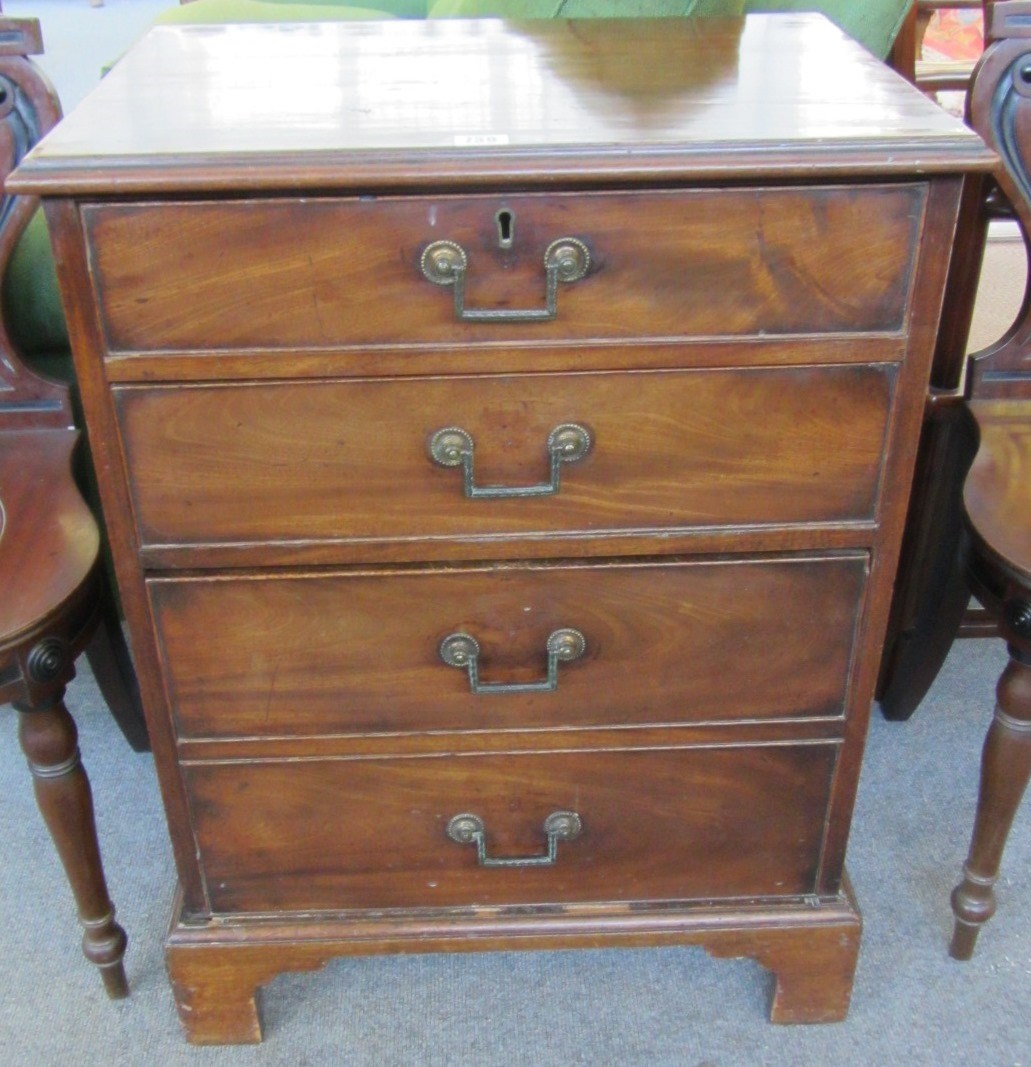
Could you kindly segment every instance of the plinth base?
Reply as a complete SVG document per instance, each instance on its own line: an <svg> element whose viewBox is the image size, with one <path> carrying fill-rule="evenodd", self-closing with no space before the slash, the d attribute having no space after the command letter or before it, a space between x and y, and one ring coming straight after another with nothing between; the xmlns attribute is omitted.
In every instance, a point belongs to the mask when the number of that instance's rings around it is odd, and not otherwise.
<svg viewBox="0 0 1031 1067"><path fill-rule="evenodd" d="M180 1017L191 1044L259 1043L263 1038L257 998L259 988L281 972L319 969L336 957L396 953L699 945L718 958L753 957L775 977L769 1017L774 1023L819 1023L841 1021L847 1014L860 938L861 919L848 886L838 898L726 905L581 905L577 907L345 913L314 917L221 918L198 923L183 915L178 897L166 949L166 959Z"/></svg>

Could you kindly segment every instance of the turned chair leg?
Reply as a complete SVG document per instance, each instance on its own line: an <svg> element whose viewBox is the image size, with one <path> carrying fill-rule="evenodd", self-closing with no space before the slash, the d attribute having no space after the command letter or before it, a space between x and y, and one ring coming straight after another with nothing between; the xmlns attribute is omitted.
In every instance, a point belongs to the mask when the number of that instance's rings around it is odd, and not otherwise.
<svg viewBox="0 0 1031 1067"><path fill-rule="evenodd" d="M19 716L19 739L32 773L36 800L55 845L73 892L84 933L83 950L87 959L99 967L107 993L113 999L127 996L128 988L123 962L127 939L124 930L116 921L105 881L97 838L91 789L78 751L76 726L63 703L63 689L51 703L38 706L22 703L15 703Z"/></svg>
<svg viewBox="0 0 1031 1067"><path fill-rule="evenodd" d="M994 915L996 905L993 887L998 875L1001 858L1010 828L1031 774L1031 657L1026 650L1011 644L1009 650L1011 658L999 681L995 716L987 735L982 756L980 788L974 830L962 881L952 893L952 906L956 921L949 954L959 960L971 959L980 927Z"/></svg>

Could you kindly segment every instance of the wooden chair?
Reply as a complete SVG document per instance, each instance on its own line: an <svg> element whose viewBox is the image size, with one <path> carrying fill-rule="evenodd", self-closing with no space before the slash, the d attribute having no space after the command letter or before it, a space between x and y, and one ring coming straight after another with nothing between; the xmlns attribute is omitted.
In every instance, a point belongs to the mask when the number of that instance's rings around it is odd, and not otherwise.
<svg viewBox="0 0 1031 1067"><path fill-rule="evenodd" d="M962 882L951 895L956 922L950 952L956 959L970 959L980 927L995 913L994 889L1007 836L1031 774L1031 397L974 401L970 405L980 436L979 450L964 487L964 502L969 541L966 552L968 578L977 597L998 622L1011 658L998 683L996 711L984 747L976 822Z"/></svg>
<svg viewBox="0 0 1031 1067"><path fill-rule="evenodd" d="M884 716L893 720L907 720L925 697L956 637L983 637L997 634L995 622L983 613L968 613L970 593L959 558L963 529L962 487L977 448L977 430L964 400L975 392L979 369L991 366L993 348L968 359L967 349L975 294L980 276L989 219L1013 217L1013 209L996 182L969 185L961 230L957 233L917 463L909 513L879 681L878 698ZM917 0L897 42L894 60L899 70L930 95L944 88L970 88L973 70L953 71L954 80L945 85L938 73L929 75L917 61L921 40L932 9L972 6L968 0L937 3ZM983 11L986 28L992 24L995 0L973 0ZM994 145L988 117L982 114L979 131Z"/></svg>
<svg viewBox="0 0 1031 1067"><path fill-rule="evenodd" d="M929 96L948 91L967 92L974 70L974 63L929 61L923 58L923 42L932 17L939 11L954 10L976 11L986 7L982 0L915 0L893 46L890 63Z"/></svg>
<svg viewBox="0 0 1031 1067"><path fill-rule="evenodd" d="M109 996L122 998L128 991L122 962L127 937L114 918L97 842L90 786L79 755L76 728L63 700L78 654L89 646L109 671L105 682L116 704L132 703L131 681L118 673L129 659L112 613L100 561L100 539L97 524L73 482L71 463L77 439L67 387L36 376L21 363L0 320L0 589L0 704L13 703L19 715L19 739L32 775L37 802L70 882L84 931L85 956L99 967ZM0 19L0 176L5 177L35 140L60 117L57 99L27 56L42 51L38 21ZM5 195L0 203L0 270L36 207L33 201Z"/></svg>
<svg viewBox="0 0 1031 1067"><path fill-rule="evenodd" d="M986 6L986 51L974 74L968 102L968 121L1000 155L1001 165L989 186L969 189L967 221L958 238L946 296L946 317L937 355L893 616L893 639L887 647L881 682L881 704L889 718L907 718L927 690L956 635L1002 635L1011 657L998 685L996 713L984 747L977 815L963 881L953 894L956 928L950 951L958 959L970 958L980 926L995 912L993 889L1006 839L1031 773L1031 287L1026 294L1016 322L998 344L967 358L965 351L973 300L981 265L987 219L1003 214L1018 221L1026 247L1031 229L1031 11L1030 0L999 0ZM972 590L987 614L971 617L967 607Z"/></svg>
<svg viewBox="0 0 1031 1067"><path fill-rule="evenodd" d="M984 746L976 820L963 880L951 897L957 924L950 950L955 959L969 959L981 926L995 911L994 886L1008 833L1031 774L1031 285L1016 324L998 344L971 359L967 408L978 436L977 454L964 484L963 501L966 536L961 557L969 585L998 626L1011 658L998 683L996 712ZM1000 192L1012 209L1028 247L1031 226L1031 4L1026 0L999 0L986 24L989 46L976 72L969 105L970 121L1000 155L1004 164L996 176Z"/></svg>

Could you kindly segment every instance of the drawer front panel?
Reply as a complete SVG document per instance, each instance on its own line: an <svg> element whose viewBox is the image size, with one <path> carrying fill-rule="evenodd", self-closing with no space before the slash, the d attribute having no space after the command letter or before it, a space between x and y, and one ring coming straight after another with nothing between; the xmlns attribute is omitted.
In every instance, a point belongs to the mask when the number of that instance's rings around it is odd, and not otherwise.
<svg viewBox="0 0 1031 1067"><path fill-rule="evenodd" d="M771 561L630 563L286 577L151 579L148 584L163 655L166 682L181 737L244 737L438 730L489 730L842 715L867 567L866 556ZM441 641L453 633L466 633L479 644L479 684L536 685L548 678L548 636L570 627L582 633L587 645L580 659L558 663L554 691L473 692L468 669L446 664L440 656Z"/></svg>
<svg viewBox="0 0 1031 1067"><path fill-rule="evenodd" d="M797 895L813 891L837 747L831 743L793 746L552 753L525 755L188 765L184 768L208 891L215 911L262 911L518 904ZM554 811L576 811L583 824L578 838L558 842L554 865L511 868L479 866L475 846L452 841L445 830L454 815L471 812L484 822L488 857L533 857L546 853L545 819Z"/></svg>
<svg viewBox="0 0 1031 1067"><path fill-rule="evenodd" d="M568 340L896 331L903 327L926 186L904 185L853 188L705 190L674 192L237 202L85 207L84 223L107 339L112 351L282 349L419 343L453 345L509 340ZM553 240L571 236L587 244L591 259L585 278L558 286L556 317L550 322L456 321L452 288L428 282L420 268L425 247L442 239L456 243L466 252L466 306L474 310L541 309L545 303L545 252ZM503 247L498 212L509 211L511 247Z"/></svg>
<svg viewBox="0 0 1031 1067"><path fill-rule="evenodd" d="M268 541L403 542L430 538L870 520L875 514L884 445L896 373L891 365L347 381L225 386L129 387L116 390L134 504L143 545L263 543ZM471 499L464 496L464 471L435 462L428 447L436 431L455 426L467 433L477 487L550 485L549 437L558 425L582 424L592 439L586 457L560 465L558 492L529 498Z"/></svg>

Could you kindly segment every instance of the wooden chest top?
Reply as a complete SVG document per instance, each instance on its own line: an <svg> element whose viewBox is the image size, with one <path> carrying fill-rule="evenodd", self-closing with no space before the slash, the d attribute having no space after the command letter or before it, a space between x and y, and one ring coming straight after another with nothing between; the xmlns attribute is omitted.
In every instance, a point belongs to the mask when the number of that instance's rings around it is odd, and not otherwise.
<svg viewBox="0 0 1031 1067"><path fill-rule="evenodd" d="M91 96L34 151L9 184L14 191L59 194L183 191L426 188L458 177L464 185L585 183L738 176L751 179L986 169L994 159L974 134L924 98L820 15L754 16L746 18L511 22L496 20L156 27L120 62Z"/></svg>

